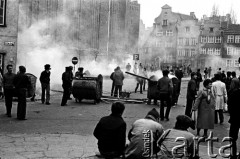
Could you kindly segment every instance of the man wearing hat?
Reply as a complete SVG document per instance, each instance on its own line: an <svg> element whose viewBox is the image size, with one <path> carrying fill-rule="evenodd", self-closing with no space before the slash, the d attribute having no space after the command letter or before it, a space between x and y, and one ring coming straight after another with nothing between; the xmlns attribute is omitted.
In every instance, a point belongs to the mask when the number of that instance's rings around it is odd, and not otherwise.
<svg viewBox="0 0 240 159"><path fill-rule="evenodd" d="M160 156L163 156L167 158L186 158L186 159L193 156L194 144L194 135L190 132L188 130L189 127L194 130L195 130L195 124L193 120L187 116L185 115L179 115L176 117L176 121L175 126L173 129L169 129L165 130L164 135L161 136L158 141L158 146L159 146L161 150L160 154L163 154ZM181 148L180 148L176 151L177 150L173 148L182 144L182 141L177 141L175 140L179 137L183 137L185 139L184 143L185 141L187 147Z"/></svg>
<svg viewBox="0 0 240 159"><path fill-rule="evenodd" d="M44 66L45 70L43 71L42 72L40 76L41 87L42 89L42 94L41 98L42 104L50 105L50 101L49 103L50 99L50 73L51 75L50 69L51 69L49 64L47 64ZM45 92L46 94L46 104L45 101Z"/></svg>
<svg viewBox="0 0 240 159"><path fill-rule="evenodd" d="M126 148L125 153L125 157L126 159L130 159L134 158L141 159L150 158L160 150L157 146L157 142L158 138L162 135L163 131L163 126L159 123L158 123L160 116L158 112L154 107L152 110L148 112L148 113L144 119L140 119L134 122L132 127L128 134L128 138L130 142L128 147Z"/></svg>

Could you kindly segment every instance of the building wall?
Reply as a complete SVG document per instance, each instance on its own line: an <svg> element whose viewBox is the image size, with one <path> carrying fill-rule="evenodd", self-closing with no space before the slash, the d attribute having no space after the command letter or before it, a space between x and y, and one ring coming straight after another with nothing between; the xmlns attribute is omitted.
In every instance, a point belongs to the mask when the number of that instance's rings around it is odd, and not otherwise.
<svg viewBox="0 0 240 159"><path fill-rule="evenodd" d="M1 26L0 29L0 47L1 65L0 67L4 69L3 73L4 72L6 72L6 67L8 64L12 64L14 69L14 73L16 71L17 51L17 46L18 20L18 4L19 4L18 0L9 0L7 1L6 12L6 26Z"/></svg>

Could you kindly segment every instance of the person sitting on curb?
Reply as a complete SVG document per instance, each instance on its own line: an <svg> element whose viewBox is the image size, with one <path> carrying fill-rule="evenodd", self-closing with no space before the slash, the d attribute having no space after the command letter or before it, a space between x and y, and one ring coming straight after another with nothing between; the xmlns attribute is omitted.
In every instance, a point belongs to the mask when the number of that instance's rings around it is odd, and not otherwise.
<svg viewBox="0 0 240 159"><path fill-rule="evenodd" d="M101 156L106 158L107 159L111 159L116 157L120 157L124 152L126 140L126 122L123 120L122 115L124 111L125 107L123 103L118 102L114 103L113 102L111 109L112 113L108 116L102 117L96 126L96 127L93 133L94 135L98 140L98 148L101 155Z"/></svg>
<svg viewBox="0 0 240 159"><path fill-rule="evenodd" d="M140 119L134 122L132 127L128 134L128 138L130 142L128 147L126 148L125 153L125 158L128 159L144 159L147 157L151 157L159 151L158 147L157 146L157 142L158 138L162 135L163 131L163 126L159 123L158 123L160 116L156 109L154 107L152 110L148 112L146 117L144 119ZM145 145L150 145L150 144L152 145L148 147ZM149 149L149 147L153 147L153 149Z"/></svg>
<svg viewBox="0 0 240 159"><path fill-rule="evenodd" d="M175 126L173 129L168 129L164 131L164 133L159 139L157 143L161 150L160 151L159 155L163 158L181 158L185 159L190 158L193 156L194 151L194 135L190 132L188 130L189 127L195 130L195 124L193 120L189 117L185 115L179 115L176 117L176 121ZM181 145L182 141L175 141L177 137L182 137L184 138L187 145L186 152L181 148L176 151L176 148L174 152L174 147ZM185 156L184 157L184 152L185 154Z"/></svg>

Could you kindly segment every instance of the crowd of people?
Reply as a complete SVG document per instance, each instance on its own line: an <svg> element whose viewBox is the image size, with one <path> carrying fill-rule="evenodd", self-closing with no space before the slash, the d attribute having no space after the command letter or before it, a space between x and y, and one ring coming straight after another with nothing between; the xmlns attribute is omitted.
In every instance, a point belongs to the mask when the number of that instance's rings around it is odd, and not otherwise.
<svg viewBox="0 0 240 159"><path fill-rule="evenodd" d="M109 121L112 125L113 120L107 120L107 117L103 117L97 125L94 132L95 137L98 139L98 143L100 154L107 158L123 156L126 158L143 158L149 155L155 155L160 154L168 158L179 155L172 152L172 148L175 146L173 140L180 136L186 138L189 143L187 149L188 158L191 158L193 150L193 137L203 137L205 140L209 135L208 131L209 129L213 130L216 123L222 125L224 122L224 116L223 114L224 110L229 112L230 117L229 122L230 124L229 137L231 137L232 146L230 159L234 159L237 158L237 144L238 134L240 126L237 115L239 111L238 103L237 99L240 94L240 87L239 78L236 77L236 72L227 72L227 76L220 67L211 79L211 67L204 69L204 74L203 78L200 69L195 72L190 73L191 78L188 82L186 100L186 106L184 115L179 115L176 119L176 124L174 128L169 131L169 129L164 130L160 122L164 120L169 121L169 115L172 105L171 103L173 91L173 85L172 81L168 76L173 73L179 80L180 84L177 86L181 88L181 80L183 77L183 73L182 68L178 68L174 71L166 69L162 71L163 77L158 80L157 84L157 88L159 92L160 106L160 113L154 109L148 112L147 116L134 122L131 129L128 134L129 144L126 145L125 136L120 137L119 134L126 135L126 130L122 127L121 131L125 133L119 131L119 129L116 125L110 128L106 125ZM115 121L119 120L123 121L122 116L125 106L121 103L114 103L112 106L112 112L115 107L121 107L121 110L116 117ZM149 145L144 142L149 141L147 137L152 135L153 140L149 143L152 143L152 149L149 149L144 146ZM118 145L122 144L121 149L116 149L110 144L116 144L115 140L123 138L123 141L118 141ZM190 126L194 130L196 125L197 130L195 135L187 131ZM103 154L100 149L105 143L111 149L105 149ZM133 69L138 67L136 63L132 70L136 74L140 73ZM201 130L203 130L203 135L199 134ZM166 111L164 114L165 104L166 106ZM113 111L110 117L114 116ZM164 135L164 140L159 140L163 137ZM108 143L105 141L110 141L113 143ZM203 88L201 87L201 83L203 83ZM102 124L104 118L105 124ZM141 84L138 82L137 87Z"/></svg>

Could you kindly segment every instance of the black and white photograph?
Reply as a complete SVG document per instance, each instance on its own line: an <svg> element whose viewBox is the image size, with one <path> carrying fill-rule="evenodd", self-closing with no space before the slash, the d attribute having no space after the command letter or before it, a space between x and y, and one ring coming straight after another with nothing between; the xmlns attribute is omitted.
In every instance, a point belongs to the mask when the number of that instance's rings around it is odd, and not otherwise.
<svg viewBox="0 0 240 159"><path fill-rule="evenodd" d="M224 159L240 159L240 132L240 52L240 0L235 0L0 0L0 159L178 159Z"/></svg>

